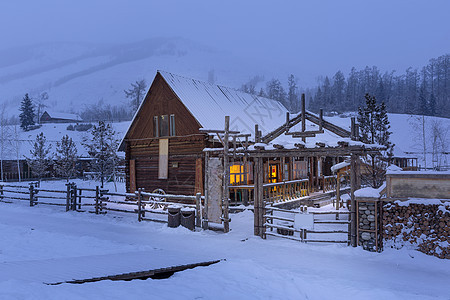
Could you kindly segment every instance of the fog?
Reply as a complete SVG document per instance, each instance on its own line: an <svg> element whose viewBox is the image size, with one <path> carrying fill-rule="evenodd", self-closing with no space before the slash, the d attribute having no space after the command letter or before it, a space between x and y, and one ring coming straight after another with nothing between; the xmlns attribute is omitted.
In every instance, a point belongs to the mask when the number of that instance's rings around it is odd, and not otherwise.
<svg viewBox="0 0 450 300"><path fill-rule="evenodd" d="M420 1L394 1L390 0L374 1L244 1L230 0L226 1L210 0L185 1L113 0L80 0L76 1L44 0L35 1L16 0L0 2L0 49L19 47L40 43L58 42L125 43L153 37L182 37L237 56L262 63L266 61L292 67L292 72L313 82L317 76L334 74L339 68L346 73L352 66L359 67L376 65L383 70L394 70L403 71L410 66L414 67L424 65L429 59L449 52L450 47L450 0Z"/></svg>

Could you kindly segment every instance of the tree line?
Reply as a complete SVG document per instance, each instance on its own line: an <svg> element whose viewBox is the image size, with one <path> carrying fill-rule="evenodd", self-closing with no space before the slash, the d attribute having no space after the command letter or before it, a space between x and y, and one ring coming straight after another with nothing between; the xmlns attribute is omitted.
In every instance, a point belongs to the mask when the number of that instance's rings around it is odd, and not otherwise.
<svg viewBox="0 0 450 300"><path fill-rule="evenodd" d="M342 113L347 112L355 112L365 104L365 95L370 94L386 104L387 112L448 117L450 116L450 55L446 54L436 58L430 59L428 64L419 69L409 68L402 74L398 74L394 71L382 72L377 66L369 67L359 70L353 67L346 77L340 69L332 77L326 76L321 78L318 86L311 88L302 88L298 85L298 81L294 75L288 75L286 87L276 77L268 81L265 86L258 89L257 86L264 81L264 76L255 76L240 87L241 91L270 98L280 102L290 111L295 113L300 111L300 94L305 92L309 110L317 113L321 107L326 112Z"/></svg>
<svg viewBox="0 0 450 300"><path fill-rule="evenodd" d="M327 75L316 89L315 94L309 104L309 109L316 112L321 108L327 111L335 111L339 113L350 111L357 111L364 101L364 96L367 92L385 103L389 112L394 113L412 114L449 117L450 115L450 55L446 54L436 58L430 59L429 63L420 69L408 68L404 74L397 74L393 71L383 73L375 66L357 70L353 67L347 77L339 70L331 79Z"/></svg>

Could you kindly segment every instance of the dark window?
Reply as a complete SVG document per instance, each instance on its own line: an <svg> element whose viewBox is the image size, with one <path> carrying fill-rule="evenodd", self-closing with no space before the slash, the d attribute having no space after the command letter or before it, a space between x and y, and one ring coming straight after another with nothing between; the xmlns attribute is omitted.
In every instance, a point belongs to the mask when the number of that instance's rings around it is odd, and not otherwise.
<svg viewBox="0 0 450 300"><path fill-rule="evenodd" d="M162 115L160 118L160 137L168 136L169 134L169 119L168 115Z"/></svg>
<svg viewBox="0 0 450 300"><path fill-rule="evenodd" d="M158 116L154 116L153 119L153 133L154 137L159 137L159 118Z"/></svg>
<svg viewBox="0 0 450 300"><path fill-rule="evenodd" d="M170 115L170 136L176 136L175 125L175 115L171 114L173 115Z"/></svg>

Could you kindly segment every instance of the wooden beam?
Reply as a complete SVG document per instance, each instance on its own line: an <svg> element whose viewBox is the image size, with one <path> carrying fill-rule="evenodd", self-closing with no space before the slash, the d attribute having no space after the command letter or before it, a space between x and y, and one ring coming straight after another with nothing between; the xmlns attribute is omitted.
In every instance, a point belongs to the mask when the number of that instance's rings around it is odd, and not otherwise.
<svg viewBox="0 0 450 300"><path fill-rule="evenodd" d="M351 167L350 172L351 172L350 176L351 186L351 213L350 236L351 240L350 242L351 246L355 247L357 246L356 237L356 228L357 224L356 219L356 206L355 195L354 195L356 188L356 164L357 156L355 155L351 155Z"/></svg>
<svg viewBox="0 0 450 300"><path fill-rule="evenodd" d="M302 127L301 131L304 132L305 132L306 128L306 110L305 95L306 94L302 93L301 98L301 109ZM303 142L307 141L306 140L305 137L302 137Z"/></svg>
<svg viewBox="0 0 450 300"><path fill-rule="evenodd" d="M229 158L228 148L229 130L229 125L230 117L226 115L225 119L224 144L224 153L223 162L224 166L223 177L223 202L222 200L223 213L224 231L225 233L229 232L229 183L230 179L229 172L229 166L228 162Z"/></svg>
<svg viewBox="0 0 450 300"><path fill-rule="evenodd" d="M200 132L203 133L221 134L223 134L226 132L223 130L219 130L203 129L199 129ZM229 131L228 134L240 134L240 131Z"/></svg>

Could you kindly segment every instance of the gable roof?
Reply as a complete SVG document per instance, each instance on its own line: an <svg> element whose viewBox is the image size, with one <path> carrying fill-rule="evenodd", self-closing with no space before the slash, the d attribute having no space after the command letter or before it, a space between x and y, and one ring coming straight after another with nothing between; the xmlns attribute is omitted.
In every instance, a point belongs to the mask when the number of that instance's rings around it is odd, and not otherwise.
<svg viewBox="0 0 450 300"><path fill-rule="evenodd" d="M158 71L186 107L201 125L205 129L223 129L225 116L230 116L230 130L237 131L254 135L254 127L256 123L263 132L267 132L273 130L285 121L285 116L287 109L280 103L274 100L246 93L230 88L180 76L168 72Z"/></svg>
<svg viewBox="0 0 450 300"><path fill-rule="evenodd" d="M235 89L177 75L163 71L157 71L157 75L160 74L175 94L204 129L210 129L219 130L224 128L224 124L225 116L230 116L230 130L250 134L254 137L254 130L255 124L258 124L260 130L265 134L273 132L285 126L287 109L279 102L275 100L246 93ZM324 121L324 132L326 136L331 135L333 143L338 139L349 136L348 131L333 124ZM319 120L318 116L307 111L307 127L314 127ZM145 101L144 99L134 117L118 149L123 151L124 141L129 131ZM293 143L292 136L276 135L277 142L288 140ZM294 119L298 119L298 115L293 115ZM317 136L324 137L323 133ZM311 141L315 146L315 141Z"/></svg>
<svg viewBox="0 0 450 300"><path fill-rule="evenodd" d="M72 120L77 121L82 121L82 119L76 114L65 113L55 112L51 112L47 110L42 113L43 116L46 112L51 118L56 119Z"/></svg>

